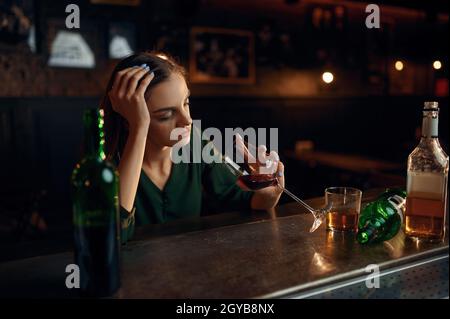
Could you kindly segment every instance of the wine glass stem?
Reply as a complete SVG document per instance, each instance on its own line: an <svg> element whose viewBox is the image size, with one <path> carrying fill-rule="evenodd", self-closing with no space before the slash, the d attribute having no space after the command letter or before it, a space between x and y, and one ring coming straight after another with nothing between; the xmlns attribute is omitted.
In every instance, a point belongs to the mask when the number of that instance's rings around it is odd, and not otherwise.
<svg viewBox="0 0 450 319"><path fill-rule="evenodd" d="M307 209L315 216L316 216L316 212L315 211L312 207L307 204L302 200L296 196L291 192L284 187L282 187L278 182L277 186L281 188L280 189L289 196L302 205Z"/></svg>

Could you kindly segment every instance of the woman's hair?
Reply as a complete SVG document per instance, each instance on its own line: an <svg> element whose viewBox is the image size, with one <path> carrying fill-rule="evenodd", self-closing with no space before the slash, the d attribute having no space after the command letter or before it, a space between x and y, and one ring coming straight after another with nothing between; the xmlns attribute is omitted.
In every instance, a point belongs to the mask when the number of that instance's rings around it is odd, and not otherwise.
<svg viewBox="0 0 450 319"><path fill-rule="evenodd" d="M119 71L134 66L140 66L145 63L150 68L150 72L154 71L154 77L148 86L145 93L145 99L147 100L150 94L149 93L156 85L167 80L173 72L181 75L187 80L185 69L172 58L165 54L152 52L142 52L127 57L119 62L113 71L109 81L103 98L101 103L100 108L104 110L105 147L107 159L112 160L120 159L128 137L128 125L126 119L113 110L111 102L108 93L110 92L116 76Z"/></svg>

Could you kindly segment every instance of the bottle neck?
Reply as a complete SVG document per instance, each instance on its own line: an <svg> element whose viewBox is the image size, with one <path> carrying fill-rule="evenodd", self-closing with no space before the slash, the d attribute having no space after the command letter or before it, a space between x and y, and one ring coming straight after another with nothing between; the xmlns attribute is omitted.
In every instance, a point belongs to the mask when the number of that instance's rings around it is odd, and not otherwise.
<svg viewBox="0 0 450 319"><path fill-rule="evenodd" d="M422 125L422 139L427 139L438 138L438 111L424 111Z"/></svg>
<svg viewBox="0 0 450 319"><path fill-rule="evenodd" d="M388 197L385 201L386 201L387 205L392 205L391 209L394 209L395 214L386 219L383 225L378 224L374 221L369 222L366 226L359 230L357 236L358 241L363 244L375 241L377 237L383 234L390 219L395 218L394 215L399 215L400 223L403 224L403 212L405 208L406 200L406 196L396 194Z"/></svg>
<svg viewBox="0 0 450 319"><path fill-rule="evenodd" d="M94 157L102 160L105 158L104 151L104 142L103 123L103 119L102 112L96 109L90 109L85 112L84 117L84 153L85 157Z"/></svg>

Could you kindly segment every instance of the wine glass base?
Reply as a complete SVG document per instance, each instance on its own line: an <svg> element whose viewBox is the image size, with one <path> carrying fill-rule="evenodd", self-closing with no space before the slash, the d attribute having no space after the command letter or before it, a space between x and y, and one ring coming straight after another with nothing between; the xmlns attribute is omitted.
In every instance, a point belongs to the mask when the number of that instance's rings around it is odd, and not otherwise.
<svg viewBox="0 0 450 319"><path fill-rule="evenodd" d="M313 223L313 224L310 229L310 233L311 233L318 229L323 222L323 219L319 218L315 218L314 222Z"/></svg>

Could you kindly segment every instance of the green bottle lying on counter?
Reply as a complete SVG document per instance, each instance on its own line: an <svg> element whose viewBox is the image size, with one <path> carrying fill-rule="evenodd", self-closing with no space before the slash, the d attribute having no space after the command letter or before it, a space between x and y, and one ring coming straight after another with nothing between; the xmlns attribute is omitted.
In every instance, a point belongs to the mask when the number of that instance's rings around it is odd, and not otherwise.
<svg viewBox="0 0 450 319"><path fill-rule="evenodd" d="M385 241L391 239L397 234L401 227L403 222L403 217L406 200L406 190L396 188L394 189L388 189L383 193L374 201L367 204L363 209L359 218L357 240L360 244L375 243Z"/></svg>

